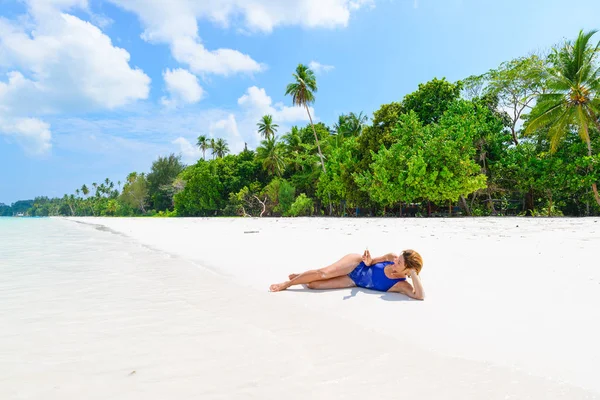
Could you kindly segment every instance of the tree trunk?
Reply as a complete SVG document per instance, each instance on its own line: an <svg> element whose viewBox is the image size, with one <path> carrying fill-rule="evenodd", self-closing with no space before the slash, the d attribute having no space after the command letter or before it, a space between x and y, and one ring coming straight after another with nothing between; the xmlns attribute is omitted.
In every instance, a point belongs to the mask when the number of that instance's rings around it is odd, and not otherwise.
<svg viewBox="0 0 600 400"><path fill-rule="evenodd" d="M252 196L255 197L261 205L262 205L263 209L260 215L261 218L265 212L266 208L266 203L267 199L266 197L264 201L262 201L255 195Z"/></svg>
<svg viewBox="0 0 600 400"><path fill-rule="evenodd" d="M489 208L491 209L491 211L492 215L496 215L497 211L495 209L494 203L490 193L489 191L489 187L485 190L487 191Z"/></svg>
<svg viewBox="0 0 600 400"><path fill-rule="evenodd" d="M309 109L306 103L305 102L305 107L309 117L310 122L312 127L320 158L322 167L324 173L326 173L326 169L323 156L317 134L312 119ZM331 216L332 212L332 208L331 195L332 194L328 193L329 203L329 215Z"/></svg>
<svg viewBox="0 0 600 400"><path fill-rule="evenodd" d="M587 125L584 123L584 127L585 139L588 151L588 156L592 157L592 152L591 143L590 139ZM596 182L592 184L592 188L594 195L595 199L597 202L600 207L600 196L598 192L597 186ZM597 119L594 115L590 115L590 116L594 122L595 121L596 125L600 132L600 124ZM593 170L590 166L589 171Z"/></svg>
<svg viewBox="0 0 600 400"><path fill-rule="evenodd" d="M460 196L460 201L464 209L467 216L471 216L471 213L467 202L463 195Z"/></svg>
<svg viewBox="0 0 600 400"><path fill-rule="evenodd" d="M516 121L511 127L511 132L513 141L515 145L519 145L518 139L516 133L515 127L516 125Z"/></svg>
<svg viewBox="0 0 600 400"><path fill-rule="evenodd" d="M320 158L323 171L324 172L326 172L326 168L324 163L324 159L321 150L320 145L316 131L315 127L314 126L310 112L308 107L307 104L304 104L308 114L311 125L314 135L318 150L318 151Z"/></svg>
<svg viewBox="0 0 600 400"><path fill-rule="evenodd" d="M598 204L599 206L600 204L600 196L597 188L597 184L595 183L592 184L592 188L594 195L594 196Z"/></svg>
<svg viewBox="0 0 600 400"><path fill-rule="evenodd" d="M534 202L533 189L530 188L530 189L526 195L525 204L526 214L527 216L531 216L533 212L534 206Z"/></svg>

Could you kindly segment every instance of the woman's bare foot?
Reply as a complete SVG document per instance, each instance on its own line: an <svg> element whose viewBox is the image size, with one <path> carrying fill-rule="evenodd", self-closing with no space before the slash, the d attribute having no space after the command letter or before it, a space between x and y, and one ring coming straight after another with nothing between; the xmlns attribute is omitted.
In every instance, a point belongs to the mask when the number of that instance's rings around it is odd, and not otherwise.
<svg viewBox="0 0 600 400"><path fill-rule="evenodd" d="M299 276L299 274L291 274L288 276L289 280L292 280Z"/></svg>
<svg viewBox="0 0 600 400"><path fill-rule="evenodd" d="M288 288L289 287L288 282L283 282L285 283L273 284L271 285L269 290L272 292L276 292L284 290Z"/></svg>

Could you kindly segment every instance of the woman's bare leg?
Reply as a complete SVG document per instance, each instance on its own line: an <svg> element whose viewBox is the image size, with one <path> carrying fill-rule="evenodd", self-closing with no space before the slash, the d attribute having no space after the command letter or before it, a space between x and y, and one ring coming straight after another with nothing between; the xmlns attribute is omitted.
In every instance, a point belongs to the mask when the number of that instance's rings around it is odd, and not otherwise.
<svg viewBox="0 0 600 400"><path fill-rule="evenodd" d="M355 287L356 285L352 279L348 276L341 276L334 278L325 280L317 281L312 282L307 285L310 289L318 290L337 289Z"/></svg>
<svg viewBox="0 0 600 400"><path fill-rule="evenodd" d="M326 267L315 270L310 270L296 276L291 280L277 284L271 285L270 290L273 291L279 291L284 290L293 285L303 284L330 279L346 275L353 271L362 260L362 256L359 254L348 254L336 262Z"/></svg>

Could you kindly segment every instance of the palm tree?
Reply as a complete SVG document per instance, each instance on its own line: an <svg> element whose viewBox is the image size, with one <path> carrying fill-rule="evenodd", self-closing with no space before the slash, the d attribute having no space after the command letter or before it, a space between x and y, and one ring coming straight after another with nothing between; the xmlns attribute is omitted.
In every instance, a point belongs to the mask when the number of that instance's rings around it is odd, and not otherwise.
<svg viewBox="0 0 600 400"><path fill-rule="evenodd" d="M214 154L219 158L223 158L229 151L228 145L226 141L224 139L220 138L215 141L213 149L213 154Z"/></svg>
<svg viewBox="0 0 600 400"><path fill-rule="evenodd" d="M368 120L368 117L361 112L358 115L351 111L347 118L347 133L352 137L360 136L364 127Z"/></svg>
<svg viewBox="0 0 600 400"><path fill-rule="evenodd" d="M308 106L310 104L314 103L315 99L314 94L317 90L316 79L313 71L303 64L299 64L296 69L296 71L293 75L295 81L287 85L285 95L291 95L292 97L293 104L297 106L304 106L308 114L309 118L314 134L320 158L323 171L326 172L323 155L320 146L316 131L312 119Z"/></svg>
<svg viewBox="0 0 600 400"><path fill-rule="evenodd" d="M284 148L286 156L288 157L290 162L294 164L294 169L297 171L302 168L302 164L298 163L298 159L303 150L302 142L302 138L300 134L300 131L297 126L293 126L289 132L282 137L285 148Z"/></svg>
<svg viewBox="0 0 600 400"><path fill-rule="evenodd" d="M197 139L197 145L203 153L203 158L205 161L205 151L209 148L210 144L208 140L207 136L203 135L199 135Z"/></svg>
<svg viewBox="0 0 600 400"><path fill-rule="evenodd" d="M270 137L274 137L277 130L278 126L277 124L273 124L272 115L264 115L261 119L257 124L258 128L258 132L266 139L269 139Z"/></svg>
<svg viewBox="0 0 600 400"><path fill-rule="evenodd" d="M257 160L262 161L263 168L268 171L270 175L276 175L281 177L285 169L285 161L282 152L282 146L281 142L278 142L276 138L268 138L265 140L261 141L261 146L257 147L256 152L256 156Z"/></svg>
<svg viewBox="0 0 600 400"><path fill-rule="evenodd" d="M334 124L333 128L337 135L343 138L348 130L348 116L344 114L343 114L338 117L338 122Z"/></svg>
<svg viewBox="0 0 600 400"><path fill-rule="evenodd" d="M568 133L572 132L572 128L576 127L582 140L587 144L588 156L592 156L592 150L589 129L590 124L594 124L600 131L600 124L598 120L600 113L600 70L596 64L600 42L594 46L589 43L591 38L597 31L593 30L585 33L581 30L575 44L569 41L560 49L555 49L552 57L553 67L548 69L547 92L539 95L536 107L532 113L535 117L530 122L525 130L526 135L540 128L547 127L552 152L556 151L557 146ZM592 188L596 201L600 206L600 199L596 183L592 183Z"/></svg>
<svg viewBox="0 0 600 400"><path fill-rule="evenodd" d="M89 190L87 186L84 184L81 189L82 194L87 197L88 193L89 195Z"/></svg>
<svg viewBox="0 0 600 400"><path fill-rule="evenodd" d="M214 160L216 152L215 149L216 142L215 142L214 138L211 138L209 142L208 148L211 149L211 153L213 157L213 161Z"/></svg>

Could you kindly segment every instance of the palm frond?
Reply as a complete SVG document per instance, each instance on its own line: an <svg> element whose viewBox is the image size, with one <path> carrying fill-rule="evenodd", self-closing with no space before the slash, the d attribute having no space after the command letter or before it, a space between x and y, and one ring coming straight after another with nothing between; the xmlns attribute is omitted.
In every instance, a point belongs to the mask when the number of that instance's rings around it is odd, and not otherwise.
<svg viewBox="0 0 600 400"><path fill-rule="evenodd" d="M571 108L566 108L563 112L555 121L548 131L548 136L550 140L551 152L555 152L558 145L564 138L567 135L569 126L575 122L575 116L573 115L575 110Z"/></svg>
<svg viewBox="0 0 600 400"><path fill-rule="evenodd" d="M581 138L584 142L588 143L590 140L588 129L590 122L590 115L585 111L583 106L580 105L576 110L579 128L579 134Z"/></svg>
<svg viewBox="0 0 600 400"><path fill-rule="evenodd" d="M524 135L526 136L531 134L535 131L539 129L547 126L555 122L557 119L564 111L564 104L561 102L557 102L547 106L542 113L532 120L528 124L524 131ZM537 105L541 107L541 103Z"/></svg>

